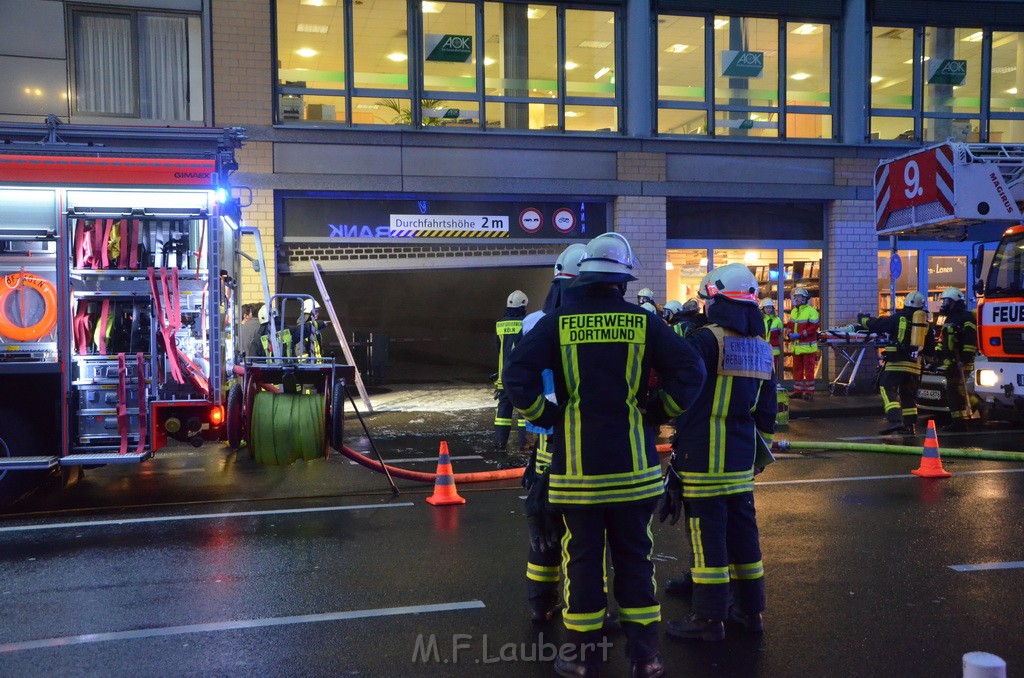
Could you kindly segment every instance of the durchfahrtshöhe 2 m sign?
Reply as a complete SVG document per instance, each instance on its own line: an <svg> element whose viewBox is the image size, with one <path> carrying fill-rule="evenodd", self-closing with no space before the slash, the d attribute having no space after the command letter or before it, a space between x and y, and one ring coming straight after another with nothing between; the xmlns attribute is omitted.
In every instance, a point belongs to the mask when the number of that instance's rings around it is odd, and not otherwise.
<svg viewBox="0 0 1024 678"><path fill-rule="evenodd" d="M532 200L524 197L513 201L477 201L445 199L441 200L409 198L382 199L346 198L337 195L282 194L277 205L282 237L291 242L341 240L401 240L429 238L462 239L589 239L608 230L610 202L601 200Z"/></svg>

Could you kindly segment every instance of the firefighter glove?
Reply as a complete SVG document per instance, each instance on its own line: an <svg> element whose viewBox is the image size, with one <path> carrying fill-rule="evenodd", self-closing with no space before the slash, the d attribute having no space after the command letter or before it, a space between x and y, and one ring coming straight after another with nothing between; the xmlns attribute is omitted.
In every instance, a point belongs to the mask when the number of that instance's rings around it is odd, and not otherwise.
<svg viewBox="0 0 1024 678"><path fill-rule="evenodd" d="M658 511L658 517L660 522L664 522L671 515L670 525L675 525L678 521L682 512L682 481L675 469L670 466L669 467L664 480L664 491L659 502Z"/></svg>
<svg viewBox="0 0 1024 678"><path fill-rule="evenodd" d="M800 334L798 333L792 333L787 336L791 340L796 340L800 338Z"/></svg>
<svg viewBox="0 0 1024 678"><path fill-rule="evenodd" d="M559 516L549 502L548 495L549 473L544 473L531 484L525 503L531 547L535 552L545 552L558 547L560 536L558 526Z"/></svg>

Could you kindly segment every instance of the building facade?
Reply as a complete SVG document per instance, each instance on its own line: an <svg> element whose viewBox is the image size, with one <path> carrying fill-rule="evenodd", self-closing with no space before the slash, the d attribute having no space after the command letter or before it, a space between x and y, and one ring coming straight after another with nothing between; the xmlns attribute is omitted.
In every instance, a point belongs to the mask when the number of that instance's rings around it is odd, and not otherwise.
<svg viewBox="0 0 1024 678"><path fill-rule="evenodd" d="M710 267L737 261L747 264L783 310L797 284L808 288L826 326L851 322L858 312L889 309L890 243L875 236L872 180L878 161L944 139L1024 144L1024 15L1018 0L611 0L531 2L380 0L0 0L0 120L38 121L51 112L74 124L245 126L249 134L234 181L252 191L245 219L261 228L272 280L279 291L313 292L310 259L322 265L344 331L360 340L390 338L391 378L477 377L493 370L491 332L509 291L523 288L536 309L543 298L554 259L567 243L613 229L630 238L642 263L634 290L650 286L660 301L694 296L696 283ZM934 299L945 286L968 284L970 243L902 240L896 296L920 287ZM242 280L246 301L261 295L255 273Z"/></svg>

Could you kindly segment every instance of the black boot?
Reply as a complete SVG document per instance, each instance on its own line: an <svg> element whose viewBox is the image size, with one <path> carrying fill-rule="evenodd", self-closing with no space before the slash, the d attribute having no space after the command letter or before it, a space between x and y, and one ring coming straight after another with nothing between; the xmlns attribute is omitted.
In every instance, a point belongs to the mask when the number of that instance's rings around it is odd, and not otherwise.
<svg viewBox="0 0 1024 678"><path fill-rule="evenodd" d="M557 675L572 678L594 678L599 676L601 664L606 657L602 654L603 642L600 631L581 632L566 630L563 650L555 661L554 668Z"/></svg>
<svg viewBox="0 0 1024 678"><path fill-rule="evenodd" d="M695 612L683 620L667 621L666 630L669 636L681 639L711 641L723 641L725 637L724 623L722 621L699 617Z"/></svg>
<svg viewBox="0 0 1024 678"><path fill-rule="evenodd" d="M749 632L759 634L764 632L763 618L761 613L747 614L735 606L731 606L729 613L729 621Z"/></svg>
<svg viewBox="0 0 1024 678"><path fill-rule="evenodd" d="M665 674L665 667L661 656L659 654L647 660L632 662L631 669L630 678L657 678Z"/></svg>

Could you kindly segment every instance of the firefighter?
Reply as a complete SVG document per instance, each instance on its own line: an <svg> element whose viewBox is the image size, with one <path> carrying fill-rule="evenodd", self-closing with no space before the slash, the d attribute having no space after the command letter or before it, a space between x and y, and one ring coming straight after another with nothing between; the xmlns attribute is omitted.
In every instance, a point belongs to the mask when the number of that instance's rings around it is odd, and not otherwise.
<svg viewBox="0 0 1024 678"><path fill-rule="evenodd" d="M637 305L641 306L645 303L655 304L654 293L650 288L643 288L637 292Z"/></svg>
<svg viewBox="0 0 1024 678"><path fill-rule="evenodd" d="M293 338L297 342L302 341L303 346L296 345L296 353L312 357L322 357L322 330L329 323L319 320L320 304L315 299L303 299L302 308Z"/></svg>
<svg viewBox="0 0 1024 678"><path fill-rule="evenodd" d="M815 371L818 348L818 338L820 319L818 311L809 303L811 296L806 288L797 286L791 294L792 307L789 321L785 326L788 333L787 338L791 343L793 358L794 393L790 397L796 399L813 400L815 388Z"/></svg>
<svg viewBox="0 0 1024 678"><path fill-rule="evenodd" d="M940 313L946 318L940 332L938 356L947 384L947 401L952 420L944 430L957 432L966 431L971 414L966 382L967 376L973 372L975 358L977 351L977 322L974 312L967 310L965 294L956 287L948 287L941 293Z"/></svg>
<svg viewBox="0 0 1024 678"><path fill-rule="evenodd" d="M772 349L775 368L776 380L781 379L782 371L782 334L784 327L782 320L776 315L774 300L769 297L764 299L760 303L760 308L764 317L765 333L764 337L769 343Z"/></svg>
<svg viewBox="0 0 1024 678"><path fill-rule="evenodd" d="M705 280L706 310L710 324L693 332L686 340L701 355L708 377L695 404L677 419L673 458L658 519L672 515L674 524L684 508L695 562L688 576L668 582L669 593L692 589L692 614L683 620L667 622L667 634L682 639L722 640L725 634L724 623L729 618L755 633L763 630L761 614L765 606L763 568L753 496L753 482L758 445L767 448L771 444L777 411L772 349L764 338L764 324L757 302L758 281L744 264L734 263L713 270ZM730 590L736 601L730 610Z"/></svg>
<svg viewBox="0 0 1024 678"><path fill-rule="evenodd" d="M573 289L581 289L579 299L543 317L514 350L505 369L505 386L514 405L539 426L553 426L558 447L547 474L534 483L530 494L536 505L547 503L560 512L566 531L562 541L566 579L566 607L562 617L568 633L554 670L564 676L597 676L602 657L595 651L605 619L606 597L604 590L605 538L615 574L613 587L633 675L648 678L664 675L664 665L658 651L659 606L655 594L651 521L663 484L655 444L655 426L689 407L703 385L705 370L694 351L665 324L624 299L626 283L632 280L635 257L627 240L618 233L606 233L588 242ZM558 405L545 398L541 373L552 369ZM653 368L659 378L660 390L648 397L647 376ZM543 524L532 529L550 544L555 538Z"/></svg>
<svg viewBox="0 0 1024 678"><path fill-rule="evenodd" d="M878 380L885 413L889 423L879 434L914 434L918 417L916 397L921 375L923 356L931 354L934 348L934 341L924 308L925 296L918 290L906 295L902 309L891 315L881 318L873 318L865 314L859 315L858 321L860 326L874 333L888 335L888 341L883 350L883 366Z"/></svg>
<svg viewBox="0 0 1024 678"><path fill-rule="evenodd" d="M559 547L547 548L539 540L531 539L527 562L527 594L532 620L536 623L551 621L560 606L558 588L561 555ZM543 309L530 314L523 321L522 331L525 336L540 319L567 303L577 291L570 290L569 286L578 274L579 261L585 251L585 245L579 243L568 246L558 258L554 267L554 274ZM525 428L537 436L531 460L523 477L523 486L529 489L536 478L546 473L557 445L557 439L553 438L551 428L541 428L528 421ZM545 396L550 400L555 401L553 375L550 369L542 372ZM555 543L561 542L562 525L555 522Z"/></svg>
<svg viewBox="0 0 1024 678"><path fill-rule="evenodd" d="M527 296L521 290L514 290L507 298L505 313L495 325L498 363L496 372L494 376L495 398L498 402L496 409L494 422L495 432L495 450L504 453L509 439L515 413L503 386L503 372L504 366L517 340L521 337L523 320L528 302ZM523 451L526 447L525 419L516 416L518 427L519 450Z"/></svg>

